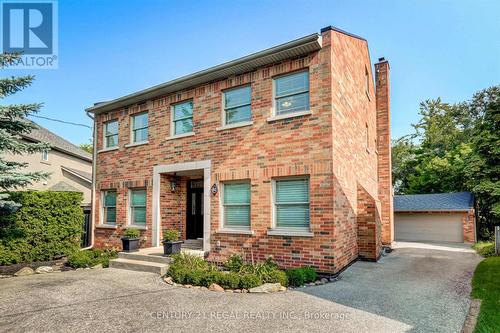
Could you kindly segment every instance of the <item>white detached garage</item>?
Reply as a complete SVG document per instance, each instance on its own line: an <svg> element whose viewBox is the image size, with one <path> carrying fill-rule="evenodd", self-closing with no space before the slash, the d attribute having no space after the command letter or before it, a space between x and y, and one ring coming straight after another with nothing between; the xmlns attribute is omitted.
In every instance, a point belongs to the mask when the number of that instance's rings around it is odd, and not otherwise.
<svg viewBox="0 0 500 333"><path fill-rule="evenodd" d="M414 241L470 243L475 242L475 221L474 198L472 194L468 192L459 192L457 193L423 194L413 195L398 195L394 197L394 217L395 241Z"/></svg>

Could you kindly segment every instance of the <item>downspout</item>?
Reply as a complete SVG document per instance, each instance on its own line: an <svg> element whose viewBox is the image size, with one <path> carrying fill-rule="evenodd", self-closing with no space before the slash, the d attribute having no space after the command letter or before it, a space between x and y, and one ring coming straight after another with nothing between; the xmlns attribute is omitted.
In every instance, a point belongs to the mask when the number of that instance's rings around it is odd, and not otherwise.
<svg viewBox="0 0 500 333"><path fill-rule="evenodd" d="M85 250L93 248L94 244L95 223L95 184L96 166L97 150L96 133L95 118L86 111L86 115L92 120L93 124L93 147L92 170L92 176L91 199L91 216L90 221L91 225L90 246L80 249Z"/></svg>

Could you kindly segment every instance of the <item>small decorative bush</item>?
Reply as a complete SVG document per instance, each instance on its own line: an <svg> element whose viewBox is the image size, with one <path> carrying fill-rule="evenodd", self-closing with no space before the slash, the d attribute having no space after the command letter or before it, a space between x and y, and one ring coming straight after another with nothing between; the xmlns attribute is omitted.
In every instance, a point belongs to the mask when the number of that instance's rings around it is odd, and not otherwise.
<svg viewBox="0 0 500 333"><path fill-rule="evenodd" d="M123 237L126 238L132 239L133 238L138 238L140 235L140 230L136 228L127 228L123 234Z"/></svg>
<svg viewBox="0 0 500 333"><path fill-rule="evenodd" d="M116 251L110 250L93 249L91 250L77 251L68 257L68 265L74 268L82 268L91 267L100 264L102 264L104 268L109 266L109 260L117 257Z"/></svg>
<svg viewBox="0 0 500 333"><path fill-rule="evenodd" d="M220 275L218 284L225 289L237 289L240 283L240 277L238 273L233 272L229 272L227 273L223 273Z"/></svg>
<svg viewBox="0 0 500 333"><path fill-rule="evenodd" d="M221 276L225 274L221 271L215 270L207 272L206 272L201 282L201 285L208 287L213 283L220 284Z"/></svg>
<svg viewBox="0 0 500 333"><path fill-rule="evenodd" d="M308 283L313 282L317 280L317 274L313 267L305 267L304 268L300 268L303 270L304 274L305 283Z"/></svg>
<svg viewBox="0 0 500 333"><path fill-rule="evenodd" d="M197 285L201 285L205 282L207 274L209 274L209 272L199 268L192 270L188 270L186 274L184 276L184 282L182 282L186 284Z"/></svg>
<svg viewBox="0 0 500 333"><path fill-rule="evenodd" d="M262 284L262 282L261 278L257 275L253 273L249 273L241 276L240 281L240 288L244 289L248 289L256 287Z"/></svg>
<svg viewBox="0 0 500 333"><path fill-rule="evenodd" d="M239 272L244 263L242 256L238 254L234 254L232 255L231 255L224 265L230 271L235 272Z"/></svg>
<svg viewBox="0 0 500 333"><path fill-rule="evenodd" d="M170 229L164 229L163 232L163 240L167 242L174 242L179 240L180 238L180 232L176 230Z"/></svg>
<svg viewBox="0 0 500 333"><path fill-rule="evenodd" d="M480 255L484 257L493 256L495 251L495 247L494 242L479 242L473 245L473 249Z"/></svg>
<svg viewBox="0 0 500 333"><path fill-rule="evenodd" d="M287 274L283 271L276 269L269 271L268 273L265 281L262 282L269 283L279 283L283 286L287 287L288 285L288 279Z"/></svg>
<svg viewBox="0 0 500 333"><path fill-rule="evenodd" d="M304 271L300 268L294 268L292 269L287 269L285 272L287 276L289 285L297 287L303 285L305 281L305 276Z"/></svg>

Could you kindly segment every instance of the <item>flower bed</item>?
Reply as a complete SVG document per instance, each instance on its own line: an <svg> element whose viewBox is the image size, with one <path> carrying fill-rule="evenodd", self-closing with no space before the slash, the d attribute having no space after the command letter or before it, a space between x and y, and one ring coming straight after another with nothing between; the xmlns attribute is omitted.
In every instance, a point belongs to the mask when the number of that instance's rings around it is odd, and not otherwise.
<svg viewBox="0 0 500 333"><path fill-rule="evenodd" d="M276 263L269 257L265 262L257 263L245 263L240 255L232 255L224 264L221 268L198 257L186 254L173 255L174 261L170 266L165 281L170 284L177 285L182 285L189 288L206 289L217 291L242 292L253 291L257 292L284 291L289 286L294 287L298 287L306 284L310 285L323 284L330 281L327 279L317 280L317 275L315 270L310 267L288 269L284 271L279 269Z"/></svg>

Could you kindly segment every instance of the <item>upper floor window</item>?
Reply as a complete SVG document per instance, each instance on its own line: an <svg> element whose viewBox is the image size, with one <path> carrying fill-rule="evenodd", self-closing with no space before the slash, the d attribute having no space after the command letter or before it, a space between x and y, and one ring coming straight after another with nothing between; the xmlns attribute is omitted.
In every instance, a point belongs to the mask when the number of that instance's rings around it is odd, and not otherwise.
<svg viewBox="0 0 500 333"><path fill-rule="evenodd" d="M250 196L251 198L250 183L247 181L243 182L237 181L239 182L229 182L223 184L223 195L222 210L223 222L222 224L224 228L245 229L250 229Z"/></svg>
<svg viewBox="0 0 500 333"><path fill-rule="evenodd" d="M118 145L118 121L116 120L114 121L110 121L105 123L104 126L104 148L108 148L117 147Z"/></svg>
<svg viewBox="0 0 500 333"><path fill-rule="evenodd" d="M252 116L251 113L251 86L246 86L244 87L240 87L228 90L223 93L223 125L229 125L242 122L246 122L251 121Z"/></svg>
<svg viewBox="0 0 500 333"><path fill-rule="evenodd" d="M116 191L112 190L107 190L109 191L103 191L102 196L103 207L102 212L102 224L116 224L116 198L117 194Z"/></svg>
<svg viewBox="0 0 500 333"><path fill-rule="evenodd" d="M275 112L275 115L280 115L309 110L309 74L307 70L300 72L278 77L274 81Z"/></svg>
<svg viewBox="0 0 500 333"><path fill-rule="evenodd" d="M193 101L187 101L181 103L175 104L172 108L172 122L173 136L193 132Z"/></svg>
<svg viewBox="0 0 500 333"><path fill-rule="evenodd" d="M48 161L49 159L49 151L47 150L43 150L41 154L42 155L41 158L42 156L42 161Z"/></svg>
<svg viewBox="0 0 500 333"><path fill-rule="evenodd" d="M130 224L133 225L146 226L146 189L135 189L130 191L129 204L129 208Z"/></svg>
<svg viewBox="0 0 500 333"><path fill-rule="evenodd" d="M308 232L310 219L309 212L309 178L305 177L294 177L274 180L273 192L274 204L274 224L276 228L285 228L302 229Z"/></svg>
<svg viewBox="0 0 500 333"><path fill-rule="evenodd" d="M135 143L144 142L148 140L148 113L139 113L141 114L136 114L131 116L132 127L132 143Z"/></svg>

